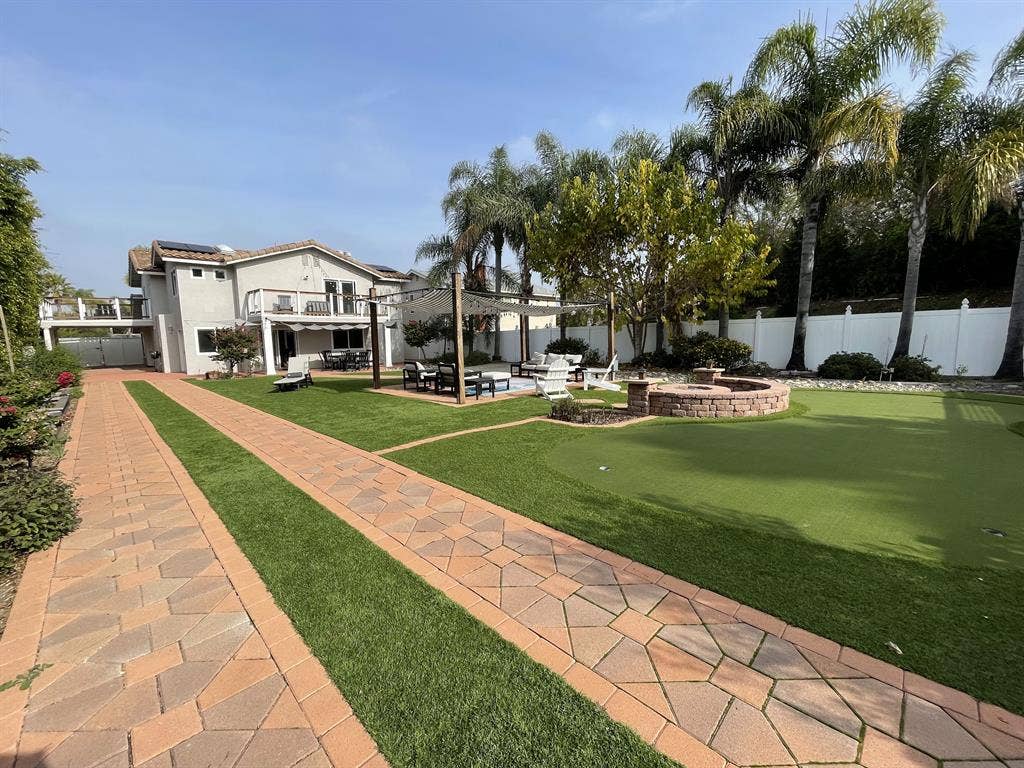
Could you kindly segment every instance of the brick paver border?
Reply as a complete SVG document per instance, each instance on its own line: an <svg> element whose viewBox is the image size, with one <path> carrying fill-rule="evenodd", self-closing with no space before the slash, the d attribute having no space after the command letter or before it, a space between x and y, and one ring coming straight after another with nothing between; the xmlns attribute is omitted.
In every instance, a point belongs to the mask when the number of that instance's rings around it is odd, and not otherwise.
<svg viewBox="0 0 1024 768"><path fill-rule="evenodd" d="M872 768L937 767L940 760L974 761L970 768L1024 768L1024 718L794 626L758 610L577 539L368 452L187 383L153 379L156 386L252 453L447 595L671 757L689 766L782 765L843 762ZM477 555L457 556L456 546Z"/></svg>

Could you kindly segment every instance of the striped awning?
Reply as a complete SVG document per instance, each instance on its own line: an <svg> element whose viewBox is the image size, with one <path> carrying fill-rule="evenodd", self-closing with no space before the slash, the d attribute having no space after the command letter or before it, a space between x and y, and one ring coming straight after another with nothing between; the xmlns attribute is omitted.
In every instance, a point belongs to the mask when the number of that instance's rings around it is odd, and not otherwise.
<svg viewBox="0 0 1024 768"><path fill-rule="evenodd" d="M353 324L347 324L323 322L289 323L276 323L275 321L274 326L284 326L293 331L312 330L327 330L332 331L337 330L364 329L369 327L369 323Z"/></svg>
<svg viewBox="0 0 1024 768"><path fill-rule="evenodd" d="M508 314L535 316L546 316L572 313L602 307L603 303L526 304L501 298L486 294L462 291L462 312L467 315L483 315ZM419 319L451 314L453 310L453 298L452 291L448 289L429 289L412 298L388 302L388 306L401 310L404 318Z"/></svg>

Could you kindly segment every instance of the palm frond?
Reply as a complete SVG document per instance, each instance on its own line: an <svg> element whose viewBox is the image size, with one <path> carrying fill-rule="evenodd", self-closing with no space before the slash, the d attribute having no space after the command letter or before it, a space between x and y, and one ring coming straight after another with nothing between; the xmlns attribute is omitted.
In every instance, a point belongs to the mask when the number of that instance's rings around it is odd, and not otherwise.
<svg viewBox="0 0 1024 768"><path fill-rule="evenodd" d="M950 221L956 234L972 236L990 206L995 203L1013 204L1016 195L1022 193L1019 188L1024 172L1024 128L1019 123L1016 128L1000 128L980 138L969 146L949 177L947 188Z"/></svg>
<svg viewBox="0 0 1024 768"><path fill-rule="evenodd" d="M617 162L631 164L642 159L647 159L659 165L664 163L668 154L667 148L661 138L655 133L639 129L633 129L619 134L613 142L612 150Z"/></svg>
<svg viewBox="0 0 1024 768"><path fill-rule="evenodd" d="M1023 30L1003 48L997 56L993 66L993 70L989 85L990 89L1007 92L1013 98L1017 100L1024 99L1024 30Z"/></svg>
<svg viewBox="0 0 1024 768"><path fill-rule="evenodd" d="M895 96L888 88L882 87L865 94L853 101L841 103L821 117L820 134L823 145L831 150L837 149L850 153L855 153L858 157L894 166L898 159L898 140L902 114Z"/></svg>
<svg viewBox="0 0 1024 768"><path fill-rule="evenodd" d="M744 86L759 86L766 87L772 85L781 92L790 92L796 89L812 75L816 68L817 53L817 26L809 19L800 19L787 26L780 28L763 40L750 63L744 82Z"/></svg>

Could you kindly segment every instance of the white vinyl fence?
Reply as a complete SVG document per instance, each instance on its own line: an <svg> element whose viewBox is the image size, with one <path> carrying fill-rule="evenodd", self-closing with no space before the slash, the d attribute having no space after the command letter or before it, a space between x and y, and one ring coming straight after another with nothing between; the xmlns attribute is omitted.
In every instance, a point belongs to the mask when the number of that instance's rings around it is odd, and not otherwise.
<svg viewBox="0 0 1024 768"><path fill-rule="evenodd" d="M916 312L910 348L911 355L925 355L947 375L953 375L962 364L972 376L993 376L1000 362L1009 321L1009 307L972 309L964 298L960 309ZM900 312L854 314L848 306L844 315L811 316L808 322L805 362L812 370L834 352L870 352L885 363L891 354L899 328ZM780 369L789 361L795 318L762 318L759 313L755 319L730 320L729 336L753 347L753 359ZM605 326L569 327L566 335L587 341L590 346L603 353L607 346ZM542 351L549 341L559 338L559 328L553 326L530 330L530 351ZM519 360L519 330L501 331L501 352L504 360ZM621 361L628 362L635 355L627 332L625 327L616 333L616 346ZM684 323L684 332L689 335L701 330L717 334L717 320L700 324ZM648 329L645 352L655 349L655 329L653 323ZM480 335L475 343L476 349L493 350L493 341ZM428 357L441 354L442 344L427 347ZM406 359L417 359L419 350L406 350Z"/></svg>

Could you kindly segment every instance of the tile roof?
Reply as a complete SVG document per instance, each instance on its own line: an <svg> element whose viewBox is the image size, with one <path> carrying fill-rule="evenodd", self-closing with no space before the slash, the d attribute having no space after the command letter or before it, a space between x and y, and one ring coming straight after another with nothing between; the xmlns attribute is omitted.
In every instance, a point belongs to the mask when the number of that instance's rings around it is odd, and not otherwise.
<svg viewBox="0 0 1024 768"><path fill-rule="evenodd" d="M163 259L181 259L222 264L228 264L242 260L281 253L307 247L314 247L383 279L406 280L409 275L395 270L384 270L376 266L364 263L354 258L348 252L334 249L315 240L310 239L291 243L279 244L254 250L238 249L227 252L217 251L213 253L171 248L161 244L171 242L154 240L150 247L137 246L129 250L129 262L138 272L159 267Z"/></svg>

